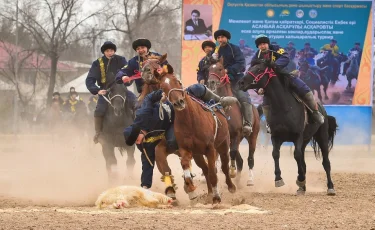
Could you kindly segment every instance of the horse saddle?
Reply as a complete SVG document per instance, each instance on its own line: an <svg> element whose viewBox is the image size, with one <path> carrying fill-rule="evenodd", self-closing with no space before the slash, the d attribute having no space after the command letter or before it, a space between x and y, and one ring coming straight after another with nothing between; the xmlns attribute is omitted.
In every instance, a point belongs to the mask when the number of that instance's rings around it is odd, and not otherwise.
<svg viewBox="0 0 375 230"><path fill-rule="evenodd" d="M214 116L215 114L215 112L220 112L223 116L227 118L227 117L222 106L220 104L216 104L213 100L211 100L207 103L200 99L191 95L190 96L194 102L198 103L205 111L210 111Z"/></svg>

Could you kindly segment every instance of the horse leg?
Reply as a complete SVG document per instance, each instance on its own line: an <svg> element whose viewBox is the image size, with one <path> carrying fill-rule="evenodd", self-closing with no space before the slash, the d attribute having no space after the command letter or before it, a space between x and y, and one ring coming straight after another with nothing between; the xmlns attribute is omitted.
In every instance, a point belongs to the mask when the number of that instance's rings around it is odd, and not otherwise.
<svg viewBox="0 0 375 230"><path fill-rule="evenodd" d="M210 180L208 172L208 166L206 161L203 156L204 155L200 155L196 154L197 155L193 155L194 160L198 167L202 169L203 174L205 177L207 185L208 191L208 195L207 200L212 199L213 196L212 185L210 181Z"/></svg>
<svg viewBox="0 0 375 230"><path fill-rule="evenodd" d="M298 168L298 176L296 182L297 186L299 186L299 188L297 191L297 195L304 195L306 190L305 183L306 185L306 179L305 175L306 171L304 169L303 165L305 165L305 161L303 157L302 156L302 149L301 151L303 144L303 135L301 135L294 143L295 147L294 154L294 159L296 160Z"/></svg>
<svg viewBox="0 0 375 230"><path fill-rule="evenodd" d="M249 145L248 165L249 167L249 177L247 181L247 186L253 186L254 184L254 175L253 171L254 165L254 155L256 148L257 135L253 132L249 138L247 138Z"/></svg>
<svg viewBox="0 0 375 230"><path fill-rule="evenodd" d="M196 191L195 193L196 188L193 183L193 180L190 169L190 164L192 157L192 153L189 151L180 147L179 150L181 158L181 165L183 169L184 175L185 184L184 187L185 192L189 195L189 199L192 200L196 198L197 198L197 196ZM215 169L215 165L214 163L214 167Z"/></svg>
<svg viewBox="0 0 375 230"><path fill-rule="evenodd" d="M306 168L305 155L305 151L307 144L311 141L309 140L303 140L302 147L301 145L302 163L302 167L303 171L305 174L305 176L307 171ZM299 183L298 179L296 182L299 187L299 189L297 191L297 195L303 195L305 193L306 189L306 184L304 183Z"/></svg>
<svg viewBox="0 0 375 230"><path fill-rule="evenodd" d="M324 84L323 85L323 90L325 95L324 99L327 100L329 100L329 98L327 94L328 82Z"/></svg>
<svg viewBox="0 0 375 230"><path fill-rule="evenodd" d="M206 153L208 164L208 173L209 179L211 183L213 191L213 204L217 204L221 202L221 198L219 192L217 184L218 180L215 164L216 159L217 159L216 155L217 153L214 147L213 148L213 144L212 143L209 147L208 145L208 149ZM228 170L228 177L229 175L229 168ZM224 163L224 161L222 165L223 167ZM230 162L227 162L227 166L228 164Z"/></svg>
<svg viewBox="0 0 375 230"><path fill-rule="evenodd" d="M127 167L128 173L129 171L132 176L132 174L136 161L134 156L135 150L135 145L131 146L126 147L127 157L126 165Z"/></svg>
<svg viewBox="0 0 375 230"><path fill-rule="evenodd" d="M241 133L237 132L230 137L232 137L230 143L230 174L231 178L235 178L237 175L235 174L239 173L240 174L243 168L243 160L238 150L239 148L240 140ZM237 173L236 170L236 163L237 165ZM238 179L240 177L239 175Z"/></svg>
<svg viewBox="0 0 375 230"><path fill-rule="evenodd" d="M275 172L274 170L275 176L275 187L280 187L285 185L285 184L281 176L281 172L279 164L280 152L280 148L283 142L280 140L276 139L276 138L271 136L271 139L273 147L272 155L274 160L275 168Z"/></svg>
<svg viewBox="0 0 375 230"><path fill-rule="evenodd" d="M327 195L335 195L336 193L334 187L334 185L331 178L331 166L329 158L329 149L328 145L329 139L327 128L323 127L327 124L323 124L319 129L317 133L314 136L314 138L318 144L321 150L323 159L322 164L326 173L327 181Z"/></svg>
<svg viewBox="0 0 375 230"><path fill-rule="evenodd" d="M163 183L164 181L165 187L165 194L169 197L170 197L174 200L176 200L176 186L174 183L174 178L173 176L170 168L167 161L167 156L168 156L166 143L163 139L155 148L155 158L156 164L160 173L162 174L162 178L161 179Z"/></svg>
<svg viewBox="0 0 375 230"><path fill-rule="evenodd" d="M348 83L346 89L350 89L351 87L351 77L347 75L346 74Z"/></svg>
<svg viewBox="0 0 375 230"><path fill-rule="evenodd" d="M226 179L226 183L228 187L228 191L232 193L233 193L236 191L236 187L233 183L231 179L231 177L229 173L229 157L228 150L229 146L228 145L229 143L225 141L225 143L224 141L218 149L217 147L217 152L219 153L222 164L221 166L222 170L225 175Z"/></svg>
<svg viewBox="0 0 375 230"><path fill-rule="evenodd" d="M108 182L110 185L114 185L115 181L116 182L118 174L117 169L117 159L116 159L113 146L108 144L109 143L105 143L103 144L102 145L102 151L104 158L106 162L106 168L108 176Z"/></svg>
<svg viewBox="0 0 375 230"><path fill-rule="evenodd" d="M317 92L319 101L322 102L323 102L322 96L321 93L320 85L315 89Z"/></svg>

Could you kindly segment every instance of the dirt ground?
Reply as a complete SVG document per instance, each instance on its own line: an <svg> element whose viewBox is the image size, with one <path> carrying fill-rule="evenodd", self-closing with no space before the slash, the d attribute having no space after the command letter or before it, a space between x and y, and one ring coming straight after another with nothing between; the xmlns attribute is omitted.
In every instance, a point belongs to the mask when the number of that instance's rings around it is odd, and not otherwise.
<svg viewBox="0 0 375 230"><path fill-rule="evenodd" d="M149 209L141 208L121 210L98 210L93 206L98 195L108 188L104 162L99 146L93 146L88 138L84 139L73 135L74 139L60 140L49 135L43 136L21 136L17 139L11 136L1 136L0 144L0 229L181 229L361 229L375 229L375 185L374 181L375 163L374 144L371 153L364 147L349 147L336 146L331 153L332 175L337 195L333 197L326 196L326 179L320 160L316 160L310 148L306 155L307 171L307 191L305 196L295 196L296 187L295 183L297 168L289 147L283 147L280 163L283 177L286 184L283 188L274 188L273 162L270 149L259 144L255 156L255 186L247 188L246 183L248 170L246 166L242 174L241 180L236 182L238 190L234 195L228 192L221 172L219 179L220 189L222 193L222 203L218 209L212 209L210 205L205 205L203 199L206 188L199 175L195 179L201 198L198 203L191 204L182 188L182 171L176 156L170 156L169 161L179 187L177 194L180 205L170 209ZM119 169L124 176L122 184L131 185L140 185L140 155L137 151L136 156L137 163L133 171L129 172L125 167L126 158L117 153ZM155 168L153 191L163 192L163 187L159 172ZM241 154L246 159L248 147L242 144ZM193 164L193 169L199 174L197 167Z"/></svg>

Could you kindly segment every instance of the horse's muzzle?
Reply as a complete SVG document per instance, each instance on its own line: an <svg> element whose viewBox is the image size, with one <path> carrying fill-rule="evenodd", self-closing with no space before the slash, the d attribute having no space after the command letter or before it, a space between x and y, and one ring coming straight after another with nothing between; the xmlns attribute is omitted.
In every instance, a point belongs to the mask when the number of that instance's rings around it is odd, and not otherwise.
<svg viewBox="0 0 375 230"><path fill-rule="evenodd" d="M186 105L184 100L183 99L179 99L178 101L173 103L174 110L175 109L179 111L184 110Z"/></svg>
<svg viewBox="0 0 375 230"><path fill-rule="evenodd" d="M123 108L114 107L114 115L117 116L122 116L123 114Z"/></svg>
<svg viewBox="0 0 375 230"><path fill-rule="evenodd" d="M246 86L246 85L243 79L240 79L237 84L238 84L238 88L243 91L247 91Z"/></svg>

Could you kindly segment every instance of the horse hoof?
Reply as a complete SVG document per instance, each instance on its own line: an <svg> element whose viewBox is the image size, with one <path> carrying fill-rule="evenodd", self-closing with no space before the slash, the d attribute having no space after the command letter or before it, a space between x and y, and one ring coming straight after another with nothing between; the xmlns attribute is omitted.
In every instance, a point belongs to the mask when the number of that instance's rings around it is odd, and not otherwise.
<svg viewBox="0 0 375 230"><path fill-rule="evenodd" d="M281 187L285 185L284 181L283 180L282 178L281 180L275 181L275 187Z"/></svg>
<svg viewBox="0 0 375 230"><path fill-rule="evenodd" d="M196 199L198 196L195 191L191 191L193 192L188 192L189 199L192 200Z"/></svg>
<svg viewBox="0 0 375 230"><path fill-rule="evenodd" d="M173 199L171 203L172 206L179 206L179 201L177 199Z"/></svg>
<svg viewBox="0 0 375 230"><path fill-rule="evenodd" d="M165 195L173 199L174 200L176 200L176 194L174 193L168 193Z"/></svg>
<svg viewBox="0 0 375 230"><path fill-rule="evenodd" d="M229 187L228 186L228 191L231 193L235 193L236 191L236 187L233 183L233 186Z"/></svg>
<svg viewBox="0 0 375 230"><path fill-rule="evenodd" d="M219 196L214 196L213 199L213 205L217 205L217 204L221 203L221 197Z"/></svg>
<svg viewBox="0 0 375 230"><path fill-rule="evenodd" d="M333 189L328 189L327 191L327 195L331 196L335 196L336 195L336 191L332 188Z"/></svg>
<svg viewBox="0 0 375 230"><path fill-rule="evenodd" d="M306 192L303 188L299 188L296 193L296 195L305 195L305 191Z"/></svg>
<svg viewBox="0 0 375 230"><path fill-rule="evenodd" d="M231 178L235 178L237 176L237 172L235 167L230 167L229 174Z"/></svg>
<svg viewBox="0 0 375 230"><path fill-rule="evenodd" d="M254 181L252 179L248 179L247 182L247 186L254 186Z"/></svg>
<svg viewBox="0 0 375 230"><path fill-rule="evenodd" d="M298 178L296 181L296 185L299 187L304 187L306 184L306 180L302 181L298 181Z"/></svg>

